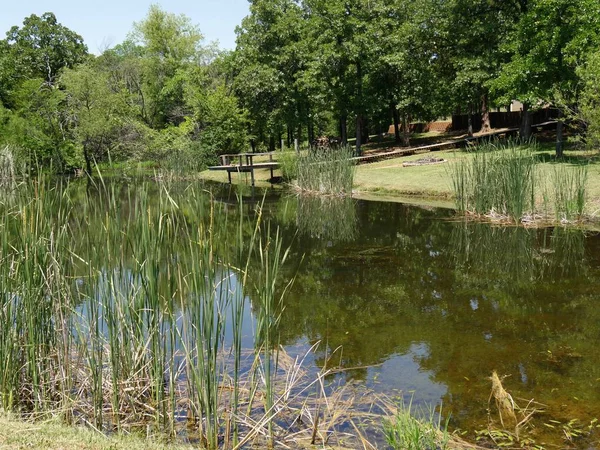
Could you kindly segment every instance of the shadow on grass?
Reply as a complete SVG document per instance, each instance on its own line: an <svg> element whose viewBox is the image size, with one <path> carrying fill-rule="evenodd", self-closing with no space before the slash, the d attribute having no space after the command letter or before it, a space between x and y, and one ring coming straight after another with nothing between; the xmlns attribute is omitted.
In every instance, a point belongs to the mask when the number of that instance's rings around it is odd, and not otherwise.
<svg viewBox="0 0 600 450"><path fill-rule="evenodd" d="M557 158L556 155L546 152L539 152L534 156L539 163L547 163L554 164L559 163L575 165L596 164L600 164L600 154L597 153L591 154L582 150L580 154L573 154L571 149L570 154L565 154L562 158Z"/></svg>

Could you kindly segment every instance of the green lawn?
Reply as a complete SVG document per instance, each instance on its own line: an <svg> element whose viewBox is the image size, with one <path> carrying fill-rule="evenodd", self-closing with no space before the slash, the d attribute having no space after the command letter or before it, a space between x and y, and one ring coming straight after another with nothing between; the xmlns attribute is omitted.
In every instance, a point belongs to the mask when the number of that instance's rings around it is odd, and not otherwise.
<svg viewBox="0 0 600 450"><path fill-rule="evenodd" d="M385 196L416 197L452 200L452 182L450 172L451 164L458 158L470 158L472 153L460 150L449 150L416 155L373 163L359 166L356 171L354 191L359 195L373 194ZM597 152L591 152L579 150L565 150L565 160L557 163L554 157L554 150L551 145L542 145L537 153L540 163L538 167L538 173L549 190L556 164L563 164L573 168L575 162L586 161L590 163L588 171L588 179L587 183L589 206L593 211L600 209L600 158ZM426 157L440 157L449 161L443 164L403 167L404 162L417 160Z"/></svg>
<svg viewBox="0 0 600 450"><path fill-rule="evenodd" d="M64 425L56 421L30 423L19 420L0 412L0 449L16 449L63 450L157 450L162 449L181 450L195 448L191 446L176 446L167 444L157 439L147 439L143 437L130 435L126 436L114 435L107 437L97 432L80 427L72 427Z"/></svg>
<svg viewBox="0 0 600 450"><path fill-rule="evenodd" d="M450 172L451 164L458 158L470 158L472 153L462 150L446 150L403 157L357 166L354 184L354 193L360 198L377 198L382 200L399 201L397 200L419 203L434 203L438 206L453 206L452 182ZM565 159L559 162L555 161L553 143L541 144L537 153L539 160L538 173L549 191L555 164L562 164L572 167L574 162L586 161L590 163L588 173L588 210L591 214L600 210L600 153L574 149L565 149ZM403 167L403 163L427 157L446 158L446 163L430 165ZM217 181L227 182L227 174L223 171L206 171L201 173L201 178ZM255 174L257 186L267 185L270 174L269 170L258 170ZM232 174L233 183L250 183L250 174ZM280 175L279 171L275 171L275 176Z"/></svg>

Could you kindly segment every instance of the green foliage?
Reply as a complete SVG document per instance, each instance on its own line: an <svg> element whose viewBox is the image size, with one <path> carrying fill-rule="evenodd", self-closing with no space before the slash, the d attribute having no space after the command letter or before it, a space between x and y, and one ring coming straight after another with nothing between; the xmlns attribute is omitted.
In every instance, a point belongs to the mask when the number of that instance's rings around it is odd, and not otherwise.
<svg viewBox="0 0 600 450"><path fill-rule="evenodd" d="M297 161L297 185L300 190L312 193L319 193L329 195L351 195L355 170L355 162L351 159L353 155L353 150L349 147L342 147L338 149L311 150L307 153L299 157Z"/></svg>
<svg viewBox="0 0 600 450"><path fill-rule="evenodd" d="M408 405L401 403L395 416L384 423L384 430L387 442L394 450L444 450L448 448L448 443L450 439L448 432L448 420L443 424L441 420L441 413L437 414L432 410L427 417L423 413L421 418L413 416L412 397Z"/></svg>
<svg viewBox="0 0 600 450"><path fill-rule="evenodd" d="M533 213L535 208L535 161L532 151L534 144L523 144L511 140L507 144L491 143L482 144L476 147L474 156L470 159L460 159L450 168L452 177L457 209L464 212L472 212L480 215L489 214L498 214L506 216L518 222L525 213Z"/></svg>
<svg viewBox="0 0 600 450"><path fill-rule="evenodd" d="M586 142L588 146L594 149L600 149L600 51L594 51L589 54L585 65L580 68L578 73L581 78L583 87L580 98L579 113L579 119L583 120L586 126L585 133Z"/></svg>
<svg viewBox="0 0 600 450"><path fill-rule="evenodd" d="M282 151L278 156L277 160L280 164L283 179L288 182L290 182L295 179L298 175L298 163L299 155L294 151Z"/></svg>
<svg viewBox="0 0 600 450"><path fill-rule="evenodd" d="M67 67L71 68L85 60L87 53L87 48L79 35L59 23L53 13L45 13L40 17L33 15L25 18L22 27L14 26L7 32L6 39L0 45L0 98L6 106L13 107L18 104L10 97L13 92L23 81L33 78L39 78L50 84L55 82L63 68Z"/></svg>

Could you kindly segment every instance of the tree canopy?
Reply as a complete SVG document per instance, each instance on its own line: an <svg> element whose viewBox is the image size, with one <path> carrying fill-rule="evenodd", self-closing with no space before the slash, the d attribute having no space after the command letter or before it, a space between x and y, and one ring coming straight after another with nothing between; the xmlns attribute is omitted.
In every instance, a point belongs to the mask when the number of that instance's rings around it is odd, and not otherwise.
<svg viewBox="0 0 600 450"><path fill-rule="evenodd" d="M524 104L522 134L528 138L530 110L549 105L569 114L560 117L557 133L557 156L562 152L562 123L575 112L589 134L598 128L596 80L597 56L600 46L600 4L595 0L250 0L250 12L237 29L237 48L227 53L204 41L200 29L186 16L172 14L155 5L133 27L126 40L97 56L89 54L81 36L59 23L53 12L25 18L22 25L12 27L0 44L0 145L10 145L26 164L51 165L58 170L87 169L105 159L152 159L161 163L184 158L203 167L219 154L291 146L296 141L309 143L319 136L330 136L355 145L358 154L371 135L386 132L392 124L398 144L409 145L410 123L463 114L480 117L484 131L490 126L489 111L518 100Z"/></svg>

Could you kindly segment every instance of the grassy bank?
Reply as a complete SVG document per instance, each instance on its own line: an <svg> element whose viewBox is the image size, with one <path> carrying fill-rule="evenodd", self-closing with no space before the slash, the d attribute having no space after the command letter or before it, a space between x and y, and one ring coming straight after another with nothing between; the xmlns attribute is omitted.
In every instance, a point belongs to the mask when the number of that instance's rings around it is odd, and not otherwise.
<svg viewBox="0 0 600 450"><path fill-rule="evenodd" d="M183 450L196 448L191 446L169 444L159 436L123 435L114 435L107 436L87 428L68 426L56 420L32 423L19 420L9 414L0 414L0 449L13 450L21 449L46 450L60 450L64 449L81 450Z"/></svg>
<svg viewBox="0 0 600 450"><path fill-rule="evenodd" d="M429 204L434 201L436 206L454 207L450 166L460 160L471 160L476 153L459 150L445 150L439 152L414 155L357 166L354 177L354 195L360 198L376 199L388 201L408 201L412 203ZM588 212L592 213L600 208L600 159L597 153L569 148L565 149L565 158L557 162L554 157L554 149L552 144L541 144L533 156L538 160L537 169L540 180L550 190L556 170L563 167L568 171L575 171L581 162L588 162L587 182ZM404 164L432 156L438 158L442 158L448 162L440 164L420 165L405 167ZM201 178L214 181L227 182L226 172L217 172L205 171L200 174ZM269 186L269 170L258 170L256 174L257 186ZM234 174L231 180L235 183L248 183L250 179L249 174Z"/></svg>

